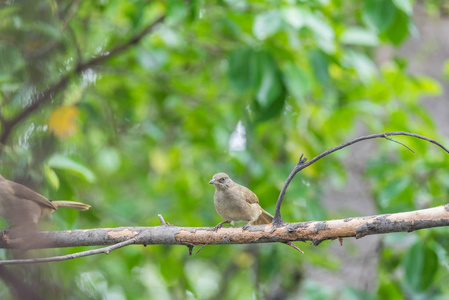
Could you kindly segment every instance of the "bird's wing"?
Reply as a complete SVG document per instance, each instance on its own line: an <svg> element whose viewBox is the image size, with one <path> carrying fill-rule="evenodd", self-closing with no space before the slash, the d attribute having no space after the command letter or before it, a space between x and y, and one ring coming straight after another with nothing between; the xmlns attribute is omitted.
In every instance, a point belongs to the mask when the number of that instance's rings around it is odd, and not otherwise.
<svg viewBox="0 0 449 300"><path fill-rule="evenodd" d="M241 186L244 196L245 200L249 203L251 204L254 203L259 203L259 201L256 195L249 189L243 186Z"/></svg>
<svg viewBox="0 0 449 300"><path fill-rule="evenodd" d="M10 185L11 188L14 195L20 198L28 200L33 201L43 206L51 208L55 210L57 210L56 209L51 202L51 201L46 198L38 193L20 184L16 183L12 181L9 181Z"/></svg>

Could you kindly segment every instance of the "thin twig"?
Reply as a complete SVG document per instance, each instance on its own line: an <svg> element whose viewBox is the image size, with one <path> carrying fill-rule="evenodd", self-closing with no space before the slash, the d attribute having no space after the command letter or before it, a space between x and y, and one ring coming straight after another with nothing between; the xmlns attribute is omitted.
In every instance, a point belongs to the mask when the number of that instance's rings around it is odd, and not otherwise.
<svg viewBox="0 0 449 300"><path fill-rule="evenodd" d="M390 136L384 136L384 138L393 142L397 143L401 145L413 153L416 153L413 150L406 145L389 137Z"/></svg>
<svg viewBox="0 0 449 300"><path fill-rule="evenodd" d="M448 149L440 143L434 140L417 134L405 132L386 132L388 133L371 134L373 135L364 136L354 139L341 145L328 150L315 157L306 163L302 154L298 164L294 168L286 180L280 194L276 204L276 208L275 215L273 221L274 227L282 226L283 222L281 217L280 210L285 193L290 183L295 175L303 169L309 166L317 161L322 158L330 154L348 146L364 140L372 139L377 138L385 138L392 141L397 142L387 137L389 136L398 135L402 135L409 136L425 140L434 144L441 148L448 153L449 153Z"/></svg>
<svg viewBox="0 0 449 300"><path fill-rule="evenodd" d="M83 0L77 0L73 1L68 11L62 20L62 25L61 32L64 32L67 26L72 18L76 13L80 4Z"/></svg>
<svg viewBox="0 0 449 300"><path fill-rule="evenodd" d="M24 264L31 264L60 261L78 258L98 254L103 253L108 254L112 251L126 246L132 244L136 243L138 235L135 237L113 245L102 248L85 251L66 255L50 257L43 258L23 259L4 260L0 260L0 265Z"/></svg>
<svg viewBox="0 0 449 300"><path fill-rule="evenodd" d="M129 40L109 50L104 52L104 54L91 59L86 62L78 64L70 73L63 76L61 78L58 82L52 85L42 92L38 92L29 98L33 99L30 104L14 117L3 122L2 131L0 137L0 144L5 144L13 128L22 120L42 105L52 99L52 96L66 86L70 78L75 74L79 74L88 69L103 62L108 59L122 52L138 42L149 33L154 30L155 27L165 19L165 15L162 15Z"/></svg>
<svg viewBox="0 0 449 300"><path fill-rule="evenodd" d="M27 55L31 57L37 57L49 52L53 50L60 42L61 38L57 38L52 40L38 48L31 51L27 49ZM61 24L59 32L59 36L63 36L66 29L71 19L76 13L79 5L82 0L76 0L74 1L73 1L66 15L62 21L61 19Z"/></svg>
<svg viewBox="0 0 449 300"><path fill-rule="evenodd" d="M202 245L196 252L195 255L196 255L206 246L208 245L206 244Z"/></svg>

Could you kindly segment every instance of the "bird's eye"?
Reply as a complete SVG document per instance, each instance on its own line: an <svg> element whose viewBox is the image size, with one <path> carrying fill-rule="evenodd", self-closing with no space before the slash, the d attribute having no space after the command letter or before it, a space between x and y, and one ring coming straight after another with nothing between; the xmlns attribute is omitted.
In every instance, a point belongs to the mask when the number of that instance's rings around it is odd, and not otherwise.
<svg viewBox="0 0 449 300"><path fill-rule="evenodd" d="M224 176L223 178L221 178L220 177L219 182L223 183L225 180Z"/></svg>

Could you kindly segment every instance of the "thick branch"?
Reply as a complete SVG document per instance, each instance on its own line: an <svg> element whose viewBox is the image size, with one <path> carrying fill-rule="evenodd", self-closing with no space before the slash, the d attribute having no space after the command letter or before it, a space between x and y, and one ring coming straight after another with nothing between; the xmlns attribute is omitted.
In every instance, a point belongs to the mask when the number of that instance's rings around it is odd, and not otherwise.
<svg viewBox="0 0 449 300"><path fill-rule="evenodd" d="M27 248L31 249L38 248L51 248L85 246L97 246L112 245L132 239L134 244L151 245L186 245L191 247L197 245L240 244L285 242L298 241L311 241L315 246L325 240L350 237L360 238L369 235L397 232L409 232L420 229L445 226L449 226L449 203L438 207L401 213L389 214L324 221L314 221L295 223L288 223L274 229L272 224L251 226L246 231L239 227L223 227L217 230L212 227L181 227L166 225L151 227L133 227L105 228L37 233L34 240L27 240ZM16 248L24 245L21 239L12 239L9 233L4 233L0 238L0 248Z"/></svg>
<svg viewBox="0 0 449 300"><path fill-rule="evenodd" d="M370 139L379 138L385 138L391 141L398 142L393 140L388 136L401 135L409 136L425 140L434 144L441 148L449 154L449 149L448 149L440 143L434 140L417 134L405 132L388 132L384 133L374 134L357 138L333 148L326 151L315 157L306 163L307 159L302 154L297 165L293 169L286 180L278 198L276 205L275 215L273 220L273 224L277 227L282 225L283 221L281 217L280 209L287 189L294 176L303 169L309 166L317 161L322 158L332 153L342 149L358 142ZM410 150L412 150L401 143L397 142Z"/></svg>

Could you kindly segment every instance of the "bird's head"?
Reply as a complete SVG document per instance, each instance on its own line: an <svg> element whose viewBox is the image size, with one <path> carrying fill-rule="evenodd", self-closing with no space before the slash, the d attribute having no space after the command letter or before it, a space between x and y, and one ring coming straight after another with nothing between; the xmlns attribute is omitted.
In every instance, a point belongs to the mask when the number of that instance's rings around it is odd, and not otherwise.
<svg viewBox="0 0 449 300"><path fill-rule="evenodd" d="M225 173L218 173L213 176L212 180L209 181L209 184L213 184L216 188L221 189L225 189L230 187L234 183L230 177Z"/></svg>

